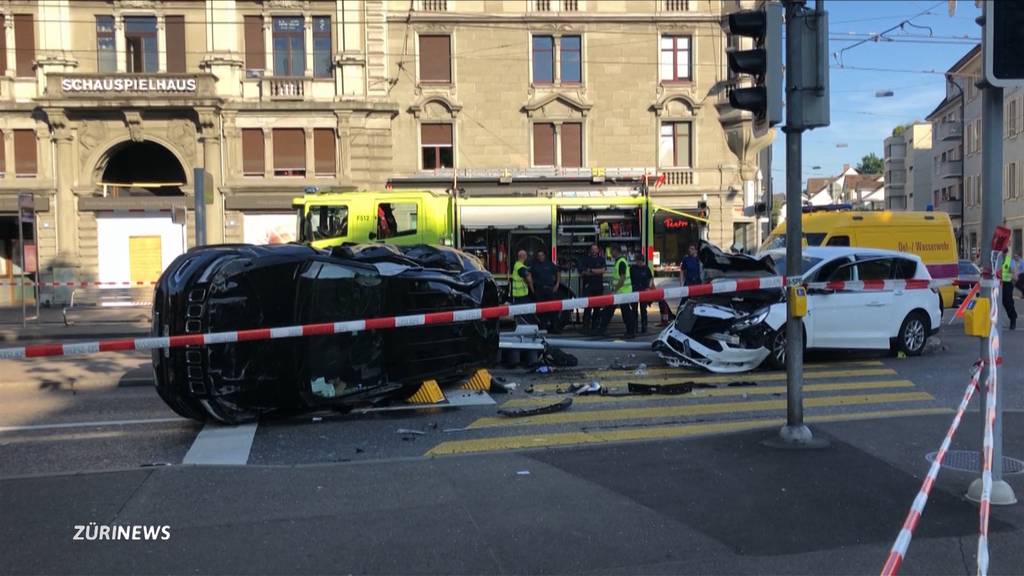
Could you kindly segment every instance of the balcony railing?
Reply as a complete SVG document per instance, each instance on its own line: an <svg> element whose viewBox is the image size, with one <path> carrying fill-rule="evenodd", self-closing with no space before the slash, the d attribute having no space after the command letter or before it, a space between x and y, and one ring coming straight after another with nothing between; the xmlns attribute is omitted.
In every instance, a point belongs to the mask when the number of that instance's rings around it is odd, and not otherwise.
<svg viewBox="0 0 1024 576"><path fill-rule="evenodd" d="M662 171L666 175L665 185L669 187L676 187L693 185L695 180L693 170L689 168L669 168Z"/></svg>
<svg viewBox="0 0 1024 576"><path fill-rule="evenodd" d="M689 0L663 0L663 10L667 12L684 12L689 10Z"/></svg>
<svg viewBox="0 0 1024 576"><path fill-rule="evenodd" d="M963 126L961 122L944 121L940 123L938 127L939 131L939 139L942 141L961 140L963 136Z"/></svg>
<svg viewBox="0 0 1024 576"><path fill-rule="evenodd" d="M308 83L311 82L311 78L299 77L272 77L264 79L264 93L269 95L270 99L275 100L300 100L304 99L309 91Z"/></svg>
<svg viewBox="0 0 1024 576"><path fill-rule="evenodd" d="M421 0L421 6L423 11L440 12L444 12L448 10L448 4L447 0Z"/></svg>
<svg viewBox="0 0 1024 576"><path fill-rule="evenodd" d="M962 201L959 199L952 199L948 200L944 200L939 203L938 211L944 212L952 216L958 216L962 215Z"/></svg>
<svg viewBox="0 0 1024 576"><path fill-rule="evenodd" d="M962 160L947 160L939 163L938 173L939 177L943 179L959 178L963 175Z"/></svg>

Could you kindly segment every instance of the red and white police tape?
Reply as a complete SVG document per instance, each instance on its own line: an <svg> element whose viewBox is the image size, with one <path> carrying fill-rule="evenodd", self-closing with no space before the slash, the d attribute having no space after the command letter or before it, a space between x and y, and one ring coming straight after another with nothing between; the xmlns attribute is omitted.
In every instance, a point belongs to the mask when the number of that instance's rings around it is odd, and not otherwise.
<svg viewBox="0 0 1024 576"><path fill-rule="evenodd" d="M979 511L979 532L977 562L979 576L987 576L989 561L988 538L990 505L991 505L994 428L997 415L996 407L997 397L997 363L999 359L1000 342L999 337L999 307L996 303L1000 301L1001 285L997 282L993 285L991 294L989 344L988 351L988 364L990 368L987 372L986 401L986 409L983 442L982 489ZM998 253L994 253L992 259L992 269L997 270Z"/></svg>
<svg viewBox="0 0 1024 576"><path fill-rule="evenodd" d="M52 343L0 349L0 359L11 359L96 353L100 352L160 349L346 333L355 333L364 331L433 325L547 313L586 308L600 308L624 304L768 289L781 289L786 281L782 276L722 280L706 284L655 289L637 292L490 307L348 321L198 334L100 341L66 344ZM811 283L807 287L839 290L888 290L933 288L951 284L953 279L937 280L899 280Z"/></svg>
<svg viewBox="0 0 1024 576"><path fill-rule="evenodd" d="M942 463L969 403L978 387L982 365L980 361L976 367L952 422L920 489L913 503L881 572L881 576L895 576L899 569L906 554L915 529L922 515L930 493L941 467Z"/></svg>
<svg viewBox="0 0 1024 576"><path fill-rule="evenodd" d="M158 283L155 281L60 281L38 282L27 280L19 280L17 281L0 281L0 286L31 286L52 287L103 287L107 286L118 287L143 287L154 286Z"/></svg>

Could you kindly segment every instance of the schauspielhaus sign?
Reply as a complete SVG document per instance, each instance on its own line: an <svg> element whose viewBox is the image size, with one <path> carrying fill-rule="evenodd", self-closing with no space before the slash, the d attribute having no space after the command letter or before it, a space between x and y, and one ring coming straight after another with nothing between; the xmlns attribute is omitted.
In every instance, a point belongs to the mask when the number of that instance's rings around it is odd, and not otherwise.
<svg viewBox="0 0 1024 576"><path fill-rule="evenodd" d="M168 78L154 77L142 77L138 78L118 77L109 78L99 77L69 77L61 79L61 90L66 93L78 93L82 92L97 93L192 93L197 91L197 79L193 77L172 77Z"/></svg>

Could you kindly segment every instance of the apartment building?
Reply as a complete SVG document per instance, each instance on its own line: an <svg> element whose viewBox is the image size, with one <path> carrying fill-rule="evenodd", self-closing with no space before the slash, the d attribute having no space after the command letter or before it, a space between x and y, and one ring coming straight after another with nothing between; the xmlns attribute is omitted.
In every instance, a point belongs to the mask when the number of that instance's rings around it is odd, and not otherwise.
<svg viewBox="0 0 1024 576"><path fill-rule="evenodd" d="M962 115L966 103L964 87L967 83L965 77L954 75L946 75L946 96L926 118L932 125L932 197L930 202L934 209L949 214L959 246L964 246L965 240L963 233L965 165L964 155L966 140Z"/></svg>
<svg viewBox="0 0 1024 576"><path fill-rule="evenodd" d="M927 210L932 201L932 127L930 123L914 122L894 129L891 136L884 141L884 159L887 208L891 210Z"/></svg>
<svg viewBox="0 0 1024 576"><path fill-rule="evenodd" d="M17 257L15 213L18 193L32 193L39 231L37 246L42 273L112 281L150 279L194 241L194 168L204 168L208 242L262 242L288 240L295 234L290 199L310 189L331 190L425 188L483 193L542 194L635 190L644 174L666 176L650 193L666 208L707 216L705 235L724 246L753 235L758 153L769 141L751 136L749 115L728 107L725 51L731 42L720 26L724 11L754 7L755 2L694 0L130 0L8 0L0 8L0 244L0 273L11 274Z"/></svg>

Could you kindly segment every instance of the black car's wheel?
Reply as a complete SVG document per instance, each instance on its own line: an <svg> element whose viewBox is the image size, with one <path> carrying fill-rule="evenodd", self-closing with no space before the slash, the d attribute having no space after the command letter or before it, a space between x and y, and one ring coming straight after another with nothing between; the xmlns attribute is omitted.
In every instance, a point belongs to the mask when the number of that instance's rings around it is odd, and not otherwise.
<svg viewBox="0 0 1024 576"><path fill-rule="evenodd" d="M894 349L898 352L902 352L908 356L917 356L922 354L927 340L930 329L930 324L926 315L922 312L918 311L914 311L909 314L903 322L894 343Z"/></svg>

